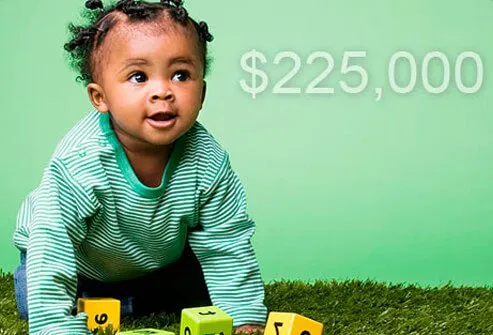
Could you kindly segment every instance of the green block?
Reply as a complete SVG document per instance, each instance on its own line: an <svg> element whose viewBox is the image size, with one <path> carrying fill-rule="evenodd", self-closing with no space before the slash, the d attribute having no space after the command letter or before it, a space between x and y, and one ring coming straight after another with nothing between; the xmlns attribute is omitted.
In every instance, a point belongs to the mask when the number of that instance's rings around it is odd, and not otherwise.
<svg viewBox="0 0 493 335"><path fill-rule="evenodd" d="M144 329L138 329L127 331L122 332L118 332L117 335L175 335L175 333L173 332L156 329L146 328Z"/></svg>
<svg viewBox="0 0 493 335"><path fill-rule="evenodd" d="M210 335L214 334L231 335L233 326L233 319L226 313L216 306L206 306L208 307L187 308L182 310L181 316L180 335Z"/></svg>

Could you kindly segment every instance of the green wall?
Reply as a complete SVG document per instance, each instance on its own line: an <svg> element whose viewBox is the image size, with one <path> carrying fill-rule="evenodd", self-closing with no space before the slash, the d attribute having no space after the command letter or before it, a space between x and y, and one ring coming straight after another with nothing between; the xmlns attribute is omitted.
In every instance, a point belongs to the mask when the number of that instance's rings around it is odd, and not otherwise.
<svg viewBox="0 0 493 335"><path fill-rule="evenodd" d="M379 0L249 1L215 1L189 0L185 4L191 15L207 22L215 39L210 48L214 58L205 106L200 118L230 153L232 162L247 189L249 209L258 226L254 242L265 280L286 279L372 279L381 281L441 285L450 281L456 285L490 285L493 281L491 260L493 242L493 121L491 83L493 3L487 0L465 1L426 0L402 1ZM36 186L57 142L71 126L91 109L84 87L74 81L75 75L66 64L62 47L67 38L66 23L76 19L84 1L54 0L49 2L0 0L0 96L2 101L0 149L2 153L0 219L0 269L12 272L19 257L11 241L18 206L27 193ZM455 64L458 55L470 50L482 58L483 78L481 89L473 94L464 94L457 89ZM403 50L416 60L416 86L406 94L398 94L392 89L388 76L391 56ZM433 94L423 83L421 70L425 55L436 50L449 60L450 84L443 93ZM241 79L251 86L253 76L241 67L242 56L253 49L262 52L268 61L264 64L257 58L257 67L268 74L269 86L254 98L242 89ZM357 73L342 74L341 69L344 54L349 51L366 51L366 58L351 58L349 65L361 65L368 74L367 88L359 93L344 93L339 80L356 87L362 81ZM328 52L334 59L334 69L318 86L335 88L333 94L308 94L305 90L311 81L324 71L328 63L321 58L309 65L306 60L316 51ZM295 52L301 61L299 71L284 87L301 87L301 93L289 94L272 93L273 86L293 68L293 59L283 59L276 65L273 60L280 51ZM404 87L413 77L408 63L400 59L395 67L396 86ZM437 58L429 62L429 84L438 88L446 74ZM473 86L478 75L474 61L467 59L460 72L464 86ZM377 102L375 88L382 88L382 98ZM258 86L263 78L256 76Z"/></svg>

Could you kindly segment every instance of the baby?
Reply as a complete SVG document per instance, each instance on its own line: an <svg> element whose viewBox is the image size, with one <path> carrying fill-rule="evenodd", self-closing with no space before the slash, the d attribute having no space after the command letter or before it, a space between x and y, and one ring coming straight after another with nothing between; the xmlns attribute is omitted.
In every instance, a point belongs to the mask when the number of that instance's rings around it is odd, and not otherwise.
<svg viewBox="0 0 493 335"><path fill-rule="evenodd" d="M264 289L257 261L250 240L256 226L247 213L244 189L232 168L227 153L197 119L205 98L206 86L204 79L208 69L207 42L213 41L206 23L191 19L179 0L152 3L141 1L123 0L105 9L100 0L88 0L85 16L91 22L86 26L69 25L73 37L65 46L96 110L89 113L60 141L44 173L40 184L20 206L14 240L22 259L14 274L17 304L21 317L29 320L30 334L90 334L85 313L76 314L74 307L78 297L112 297L122 300L122 315L137 316L160 312L175 313L186 307L216 305L232 317L236 332L262 331L265 321Z"/></svg>

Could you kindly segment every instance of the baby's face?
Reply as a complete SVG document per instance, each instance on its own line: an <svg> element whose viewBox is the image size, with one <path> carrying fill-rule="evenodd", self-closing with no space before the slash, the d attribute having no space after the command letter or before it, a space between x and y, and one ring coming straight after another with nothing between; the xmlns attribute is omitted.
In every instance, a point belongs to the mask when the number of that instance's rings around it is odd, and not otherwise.
<svg viewBox="0 0 493 335"><path fill-rule="evenodd" d="M129 25L123 22L112 29L105 38L99 57L102 57L97 68L97 80L103 91L107 110L99 110L111 112L114 130L126 148L143 149L151 149L169 145L186 132L194 123L202 106L205 90L205 83L203 79L203 66L197 46L197 38L184 28L179 26L166 32L150 29L142 24Z"/></svg>

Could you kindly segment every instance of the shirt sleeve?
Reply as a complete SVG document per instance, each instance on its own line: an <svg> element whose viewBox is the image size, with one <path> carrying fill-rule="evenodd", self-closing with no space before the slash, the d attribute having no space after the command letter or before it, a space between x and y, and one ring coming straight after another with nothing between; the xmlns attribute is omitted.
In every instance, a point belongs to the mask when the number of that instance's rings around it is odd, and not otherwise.
<svg viewBox="0 0 493 335"><path fill-rule="evenodd" d="M75 249L85 237L86 230L84 213L90 211L91 206L83 190L60 162L52 161L50 165L45 171L42 181L35 198L31 202L32 207L31 228L28 242L26 267L27 281L29 324L30 334L42 335L83 334L91 334L87 327L87 317L83 312L76 316L71 315L76 296L77 276Z"/></svg>
<svg viewBox="0 0 493 335"><path fill-rule="evenodd" d="M219 170L215 169L215 173L209 176L212 181L200 197L199 222L199 229L193 230L189 233L189 242L202 267L212 303L222 309L232 317L234 328L243 324L255 324L264 325L267 311L264 301L264 288L255 254L250 241L255 229L254 221L249 217L246 211L246 199L244 189L231 167L226 153L220 165Z"/></svg>

